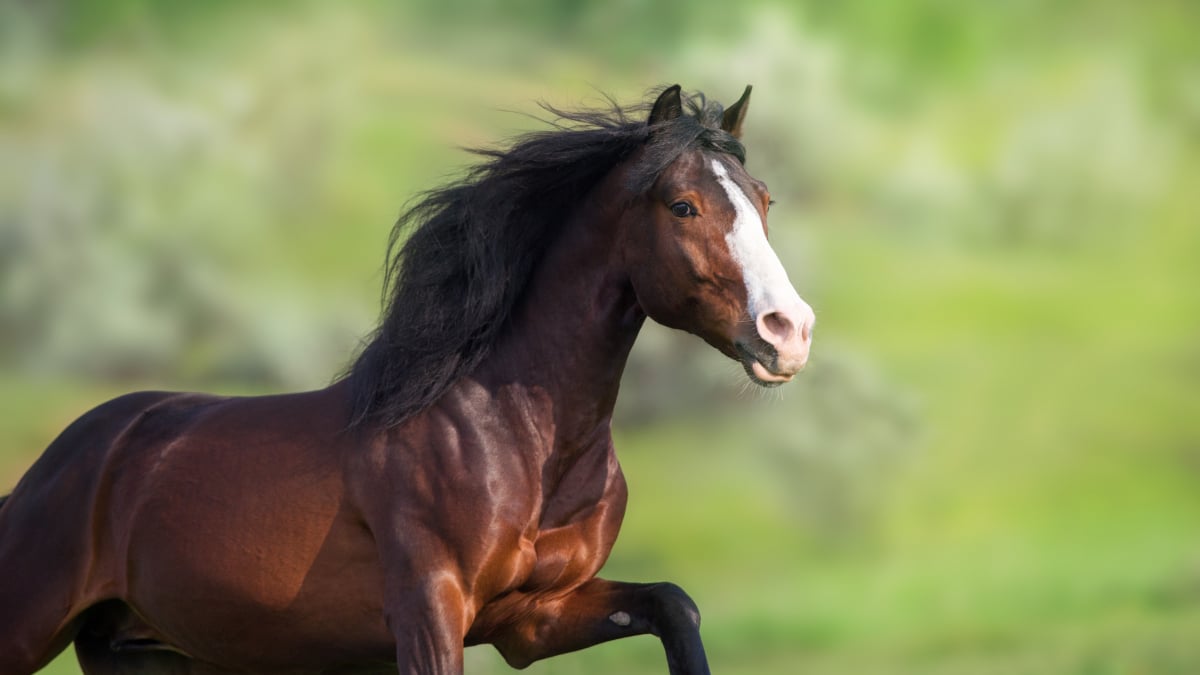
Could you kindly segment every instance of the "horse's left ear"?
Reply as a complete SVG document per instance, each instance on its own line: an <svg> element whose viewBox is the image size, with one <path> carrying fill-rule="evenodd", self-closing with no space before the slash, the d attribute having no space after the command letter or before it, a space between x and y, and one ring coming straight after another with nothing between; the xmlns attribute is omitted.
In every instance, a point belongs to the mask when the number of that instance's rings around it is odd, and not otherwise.
<svg viewBox="0 0 1200 675"><path fill-rule="evenodd" d="M668 121L680 117L682 113L681 87L678 83L662 91L654 104L648 119L648 124L652 126L658 123Z"/></svg>
<svg viewBox="0 0 1200 675"><path fill-rule="evenodd" d="M752 86L748 85L740 99L724 111L721 128L725 131L729 133L736 138L740 139L742 134L742 126L748 106L749 98L752 90Z"/></svg>

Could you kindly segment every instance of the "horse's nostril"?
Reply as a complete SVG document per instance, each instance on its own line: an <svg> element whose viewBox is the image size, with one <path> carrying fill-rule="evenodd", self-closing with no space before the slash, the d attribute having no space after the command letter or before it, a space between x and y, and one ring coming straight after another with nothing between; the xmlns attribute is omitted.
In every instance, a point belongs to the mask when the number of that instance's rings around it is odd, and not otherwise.
<svg viewBox="0 0 1200 675"><path fill-rule="evenodd" d="M795 329L791 320L785 315L779 312L771 312L761 317L761 328L763 331L763 338L772 343L785 343L790 340Z"/></svg>

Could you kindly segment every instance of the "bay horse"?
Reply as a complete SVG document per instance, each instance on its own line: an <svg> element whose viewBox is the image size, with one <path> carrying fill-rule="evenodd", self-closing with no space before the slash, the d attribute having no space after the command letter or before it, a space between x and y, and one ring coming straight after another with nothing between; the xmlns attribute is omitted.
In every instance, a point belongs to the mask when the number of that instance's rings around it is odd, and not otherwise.
<svg viewBox="0 0 1200 675"><path fill-rule="evenodd" d="M0 675L33 674L73 641L81 667L88 675L462 673L464 646L491 643L513 667L603 642L649 632L661 639L672 675L708 674L696 605L676 584L617 583L596 577L616 539L628 496L611 438L610 421L626 358L646 317L691 332L743 365L750 380L768 387L790 380L807 361L814 318L766 240L767 187L745 171L741 133L751 88L729 109L674 85L646 105L608 111L562 112L554 128L521 137L504 149L483 150L484 159L459 182L429 193L401 218L389 241L383 320L348 371L327 388L306 393L234 398L192 393L140 392L116 398L83 415L58 436L0 506Z"/></svg>

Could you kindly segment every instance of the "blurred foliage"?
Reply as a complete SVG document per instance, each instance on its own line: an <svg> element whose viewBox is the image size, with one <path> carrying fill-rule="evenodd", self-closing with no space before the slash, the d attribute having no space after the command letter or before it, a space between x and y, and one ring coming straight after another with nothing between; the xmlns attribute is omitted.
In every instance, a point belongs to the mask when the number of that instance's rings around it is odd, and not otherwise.
<svg viewBox="0 0 1200 675"><path fill-rule="evenodd" d="M768 393L746 388L742 370L691 337L649 325L634 352L617 411L618 441L632 493L626 526L605 574L635 580L673 579L691 591L703 610L714 670L726 673L1194 673L1200 667L1200 210L1200 7L1183 1L958 3L941 0L782 3L582 2L265 3L46 0L0 3L0 483L10 486L58 430L93 403L136 387L203 388L238 394L322 386L338 372L374 320L386 233L405 200L456 175L470 159L458 147L488 145L537 125L537 99L568 107L599 103L596 87L631 102L652 85L678 81L723 101L756 84L747 130L750 170L772 187L771 237L800 292L819 313L813 362L801 381ZM532 666L534 673L664 672L660 648L646 639L615 643ZM469 673L507 671L489 649L471 649ZM78 672L67 656L48 672Z"/></svg>

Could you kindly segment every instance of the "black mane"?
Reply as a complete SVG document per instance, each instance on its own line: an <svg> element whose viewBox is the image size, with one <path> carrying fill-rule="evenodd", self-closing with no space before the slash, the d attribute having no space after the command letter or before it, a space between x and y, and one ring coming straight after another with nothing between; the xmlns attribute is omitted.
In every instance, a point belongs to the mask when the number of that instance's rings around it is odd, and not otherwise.
<svg viewBox="0 0 1200 675"><path fill-rule="evenodd" d="M647 148L634 172L635 189L646 189L665 168L688 148L701 147L733 155L744 162L743 145L720 128L723 108L698 93L684 97L687 114L650 126L644 121L649 105L571 113L543 105L555 118L549 130L523 135L506 149L472 150L485 159L454 184L428 192L400 217L390 236L385 271L385 305L381 322L347 373L353 391L352 427L372 423L391 428L435 401L453 383L476 368L500 335L536 264L555 235L555 228L602 178L639 148Z"/></svg>

